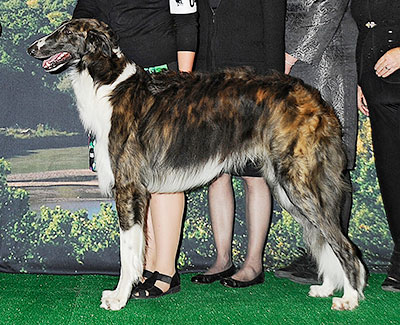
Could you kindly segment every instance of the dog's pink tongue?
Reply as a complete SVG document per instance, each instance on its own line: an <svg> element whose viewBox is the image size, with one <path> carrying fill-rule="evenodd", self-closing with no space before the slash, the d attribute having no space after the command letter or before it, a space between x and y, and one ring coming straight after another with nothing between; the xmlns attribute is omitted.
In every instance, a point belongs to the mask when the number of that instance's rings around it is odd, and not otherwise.
<svg viewBox="0 0 400 325"><path fill-rule="evenodd" d="M56 66L67 58L70 57L70 53L68 52L60 52L43 61L42 66L45 69L50 69Z"/></svg>

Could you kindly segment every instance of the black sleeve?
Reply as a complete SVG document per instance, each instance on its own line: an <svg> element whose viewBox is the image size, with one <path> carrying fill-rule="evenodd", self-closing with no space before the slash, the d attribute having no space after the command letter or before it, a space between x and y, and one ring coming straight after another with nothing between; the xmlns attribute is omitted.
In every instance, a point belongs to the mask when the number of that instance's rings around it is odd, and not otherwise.
<svg viewBox="0 0 400 325"><path fill-rule="evenodd" d="M74 18L97 18L97 14L98 10L97 8L97 4L95 0L78 0L72 16Z"/></svg>
<svg viewBox="0 0 400 325"><path fill-rule="evenodd" d="M177 44L177 51L190 51L195 52L197 47L197 36L198 32L197 13L192 13L190 14L172 14L175 23Z"/></svg>
<svg viewBox="0 0 400 325"><path fill-rule="evenodd" d="M285 23L286 1L280 0L271 0L269 1L261 0L263 6L264 28L264 48L268 64L266 68L270 71L273 70L284 72L285 35Z"/></svg>

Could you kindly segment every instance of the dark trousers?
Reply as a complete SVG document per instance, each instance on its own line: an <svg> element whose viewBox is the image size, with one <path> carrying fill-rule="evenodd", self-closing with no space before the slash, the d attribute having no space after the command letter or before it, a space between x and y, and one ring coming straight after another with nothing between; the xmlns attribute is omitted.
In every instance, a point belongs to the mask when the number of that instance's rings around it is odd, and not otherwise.
<svg viewBox="0 0 400 325"><path fill-rule="evenodd" d="M349 220L350 220L352 205L352 185L351 181L350 172L349 170L345 170L343 176L346 181L350 187L349 191L345 192L344 196L343 196L341 205L340 222L341 228L343 233L347 236L348 234Z"/></svg>
<svg viewBox="0 0 400 325"><path fill-rule="evenodd" d="M394 243L396 252L400 252L400 84L396 84L384 82L373 73L365 73L361 79L361 86L369 108L372 133L372 138L376 169L379 184L387 219Z"/></svg>

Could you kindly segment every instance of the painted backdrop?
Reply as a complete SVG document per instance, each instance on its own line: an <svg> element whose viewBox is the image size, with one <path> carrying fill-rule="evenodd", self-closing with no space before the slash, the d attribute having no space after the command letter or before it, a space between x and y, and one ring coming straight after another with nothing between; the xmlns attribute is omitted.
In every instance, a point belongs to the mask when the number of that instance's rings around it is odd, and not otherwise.
<svg viewBox="0 0 400 325"><path fill-rule="evenodd" d="M76 0L2 0L0 4L0 21L3 26L3 34L0 38L0 158L0 236L0 270L6 272L58 273L63 274L89 273L117 274L119 269L118 243L119 239L116 211L112 200L101 198L97 186L96 175L88 170L88 157L87 138L80 124L69 82L65 75L45 74L40 65L26 54L26 47L40 35L50 32L63 21L69 18ZM376 178L372 154L369 121L361 117L359 125L359 133L357 166L352 175L354 183L354 203L349 235L360 248L369 267L373 270L380 270L387 264L392 246ZM193 271L202 270L212 263L215 252L208 213L207 198L207 188L201 188L187 194L187 205L178 265L182 271ZM272 269L288 263L299 254L297 247L302 244L300 228L285 211L275 206L272 224L265 250L264 260L266 269ZM247 243L244 213L244 190L240 179L233 180L237 203L233 252L234 263L238 265L243 261Z"/></svg>

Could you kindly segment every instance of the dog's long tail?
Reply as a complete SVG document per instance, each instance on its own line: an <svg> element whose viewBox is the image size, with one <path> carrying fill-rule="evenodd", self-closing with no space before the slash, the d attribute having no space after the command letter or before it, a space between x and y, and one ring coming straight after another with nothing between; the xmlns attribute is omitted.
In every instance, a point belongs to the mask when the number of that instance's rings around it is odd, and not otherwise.
<svg viewBox="0 0 400 325"><path fill-rule="evenodd" d="M356 253L355 247L342 233L340 227L340 210L343 194L350 189L343 177L346 160L341 135L341 128L332 108L323 101L318 92L301 83L294 86L285 103L281 104L284 114L271 117L278 119L279 131L275 135L273 152L272 156L276 159L271 161L277 180L277 192L284 207L303 225L305 240L317 260L322 276L330 279L330 287L353 289L361 296L365 283L365 270Z"/></svg>

